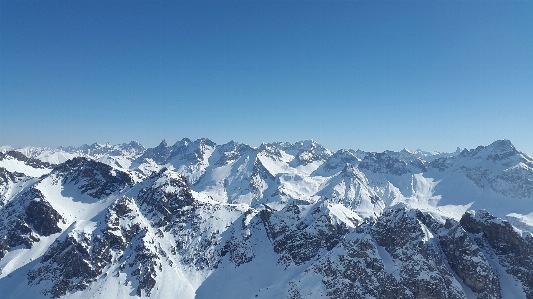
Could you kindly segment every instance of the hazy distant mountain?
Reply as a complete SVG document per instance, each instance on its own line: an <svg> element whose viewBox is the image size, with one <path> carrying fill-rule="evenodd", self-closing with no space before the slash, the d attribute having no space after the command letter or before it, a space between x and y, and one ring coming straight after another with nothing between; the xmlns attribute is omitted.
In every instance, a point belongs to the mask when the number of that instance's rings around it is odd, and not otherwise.
<svg viewBox="0 0 533 299"><path fill-rule="evenodd" d="M256 148L233 141L219 145L208 139L190 140L185 138L170 146L164 140L156 148L146 148L136 142L118 145L96 144L54 149L34 147L19 148L1 147L0 158L0 298L387 298L533 298L533 158L519 151L507 140L499 140L489 145L447 153L402 150L377 153L358 150L340 150L334 153L314 141L265 143Z"/></svg>

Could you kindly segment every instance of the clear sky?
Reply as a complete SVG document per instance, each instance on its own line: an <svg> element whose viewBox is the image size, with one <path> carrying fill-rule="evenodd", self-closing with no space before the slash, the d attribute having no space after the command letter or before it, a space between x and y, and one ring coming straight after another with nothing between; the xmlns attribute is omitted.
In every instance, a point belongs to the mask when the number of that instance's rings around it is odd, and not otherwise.
<svg viewBox="0 0 533 299"><path fill-rule="evenodd" d="M171 144L185 136L192 139L207 137L218 143L234 140L256 146L263 142L313 139L331 149L349 148L373 151L415 149L454 151L457 146L471 148L500 139L510 139L520 151L533 155L533 1L216 1L0 1L0 145L23 146L56 146L100 142L120 143L136 140L148 147L156 146L163 138Z"/></svg>

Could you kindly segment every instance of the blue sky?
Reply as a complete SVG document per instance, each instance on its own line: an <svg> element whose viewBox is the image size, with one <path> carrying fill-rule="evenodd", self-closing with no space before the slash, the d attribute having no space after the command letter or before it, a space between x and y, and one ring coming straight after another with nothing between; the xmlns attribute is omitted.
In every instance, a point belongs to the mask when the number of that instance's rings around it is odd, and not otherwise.
<svg viewBox="0 0 533 299"><path fill-rule="evenodd" d="M469 148L488 144L497 139L510 139L520 151L533 155L533 1L464 1L182 1L0 1L0 144L15 146L56 146L100 142L120 143L136 140L149 147L156 146L163 138L172 143L182 138L207 137L218 143L234 140L256 146L263 142L313 139L333 150L349 148L373 151L415 149L454 151L457 146Z"/></svg>

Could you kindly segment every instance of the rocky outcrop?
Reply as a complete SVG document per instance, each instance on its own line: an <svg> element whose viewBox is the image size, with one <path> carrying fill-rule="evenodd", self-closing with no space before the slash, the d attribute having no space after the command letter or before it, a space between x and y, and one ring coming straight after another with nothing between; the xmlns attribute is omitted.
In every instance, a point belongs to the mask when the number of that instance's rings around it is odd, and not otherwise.
<svg viewBox="0 0 533 299"><path fill-rule="evenodd" d="M493 270L489 262L482 251L470 237L463 227L457 223L447 220L445 227L450 229L440 236L440 244L447 261L451 268L464 283L467 286L476 293L477 298L483 299L494 298L501 298L500 285L498 276Z"/></svg>
<svg viewBox="0 0 533 299"><path fill-rule="evenodd" d="M0 258L4 257L11 249L20 246L24 246L24 248L31 248L35 242L39 241L41 236L48 236L62 231L59 225L62 220L61 216L50 204L39 190L34 188L30 188L16 197L0 210Z"/></svg>
<svg viewBox="0 0 533 299"><path fill-rule="evenodd" d="M344 223L334 221L329 213L326 205L317 204L305 217L300 216L300 208L296 205L291 205L278 212L275 212L268 208L261 211L259 215L264 225L268 237L272 242L274 251L280 255L279 262L287 266L292 264L296 265L300 265L313 259L322 251L329 251L339 243L342 238L348 231L347 227Z"/></svg>
<svg viewBox="0 0 533 299"><path fill-rule="evenodd" d="M466 212L461 219L460 224L474 239L476 243L485 253L488 257L495 255L500 265L503 266L506 272L522 283L522 287L527 299L533 298L533 248L530 234L525 238L518 234L508 222L497 218L485 211Z"/></svg>
<svg viewBox="0 0 533 299"><path fill-rule="evenodd" d="M55 168L52 173L59 175L62 179L64 184L75 184L82 193L97 199L100 199L133 184L132 178L127 173L117 170L106 164L98 162L83 157L79 157L67 161Z"/></svg>

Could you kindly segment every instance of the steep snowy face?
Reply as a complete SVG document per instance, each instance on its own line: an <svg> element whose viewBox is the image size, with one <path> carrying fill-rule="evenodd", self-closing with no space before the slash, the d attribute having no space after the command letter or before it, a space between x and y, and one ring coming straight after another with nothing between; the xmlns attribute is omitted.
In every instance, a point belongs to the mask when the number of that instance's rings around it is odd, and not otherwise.
<svg viewBox="0 0 533 299"><path fill-rule="evenodd" d="M4 168L0 167L0 207L4 206L7 202L10 199L24 187L24 183L29 181L32 179L26 176L22 173L16 172L11 172Z"/></svg>
<svg viewBox="0 0 533 299"><path fill-rule="evenodd" d="M210 159L210 164L216 166L224 166L230 164L240 158L247 155L254 153L255 151L253 148L247 145L233 141L218 146L215 150Z"/></svg>
<svg viewBox="0 0 533 299"><path fill-rule="evenodd" d="M130 169L142 174L142 177L151 175L151 173L159 171L161 167L165 167L173 169L187 178L190 183L196 183L202 176L207 168L210 164L208 160L217 145L210 140L205 138L192 141L187 138L177 142L172 146L168 146L165 140L161 144L155 148L148 149L131 164Z"/></svg>
<svg viewBox="0 0 533 299"><path fill-rule="evenodd" d="M185 138L180 141L176 142L173 146L173 150L171 155L171 159L175 157L189 164L194 164L198 163L203 162L208 158L216 146L216 144L210 140L204 138L193 141L187 138Z"/></svg>
<svg viewBox="0 0 533 299"><path fill-rule="evenodd" d="M498 193L508 196L518 198L533 198L533 158L530 157L516 150L510 141L506 140L499 140L487 146L480 146L475 149L469 150L463 150L459 155L447 158L439 158L430 163L430 169L436 169L441 172L446 171L450 171L462 173L480 188L489 188Z"/></svg>
<svg viewBox="0 0 533 299"><path fill-rule="evenodd" d="M357 212L362 218L371 217L378 217L382 212L385 207L385 204L376 191L370 185L370 183L364 173L357 168L347 164L344 169L330 179L317 194L326 197L332 202L341 204Z"/></svg>
<svg viewBox="0 0 533 299"><path fill-rule="evenodd" d="M359 164L366 155L366 153L357 152L353 150L347 150L341 149L336 152L327 159L313 174L326 176L331 175L343 170L347 166L355 166Z"/></svg>
<svg viewBox="0 0 533 299"><path fill-rule="evenodd" d="M230 142L223 145L217 146L209 158L209 165L206 169L202 177L193 185L193 189L199 192L204 192L216 200L235 204L242 203L253 205L265 198L265 193L274 183L274 177L265 167L257 155L257 151L249 146L234 142Z"/></svg>
<svg viewBox="0 0 533 299"><path fill-rule="evenodd" d="M0 167L5 169L8 171L15 173L15 172L22 173L28 176L39 177L50 172L52 168L52 165L46 162L42 162L41 160L30 158L21 153L17 151L12 150L4 153L0 153Z"/></svg>

